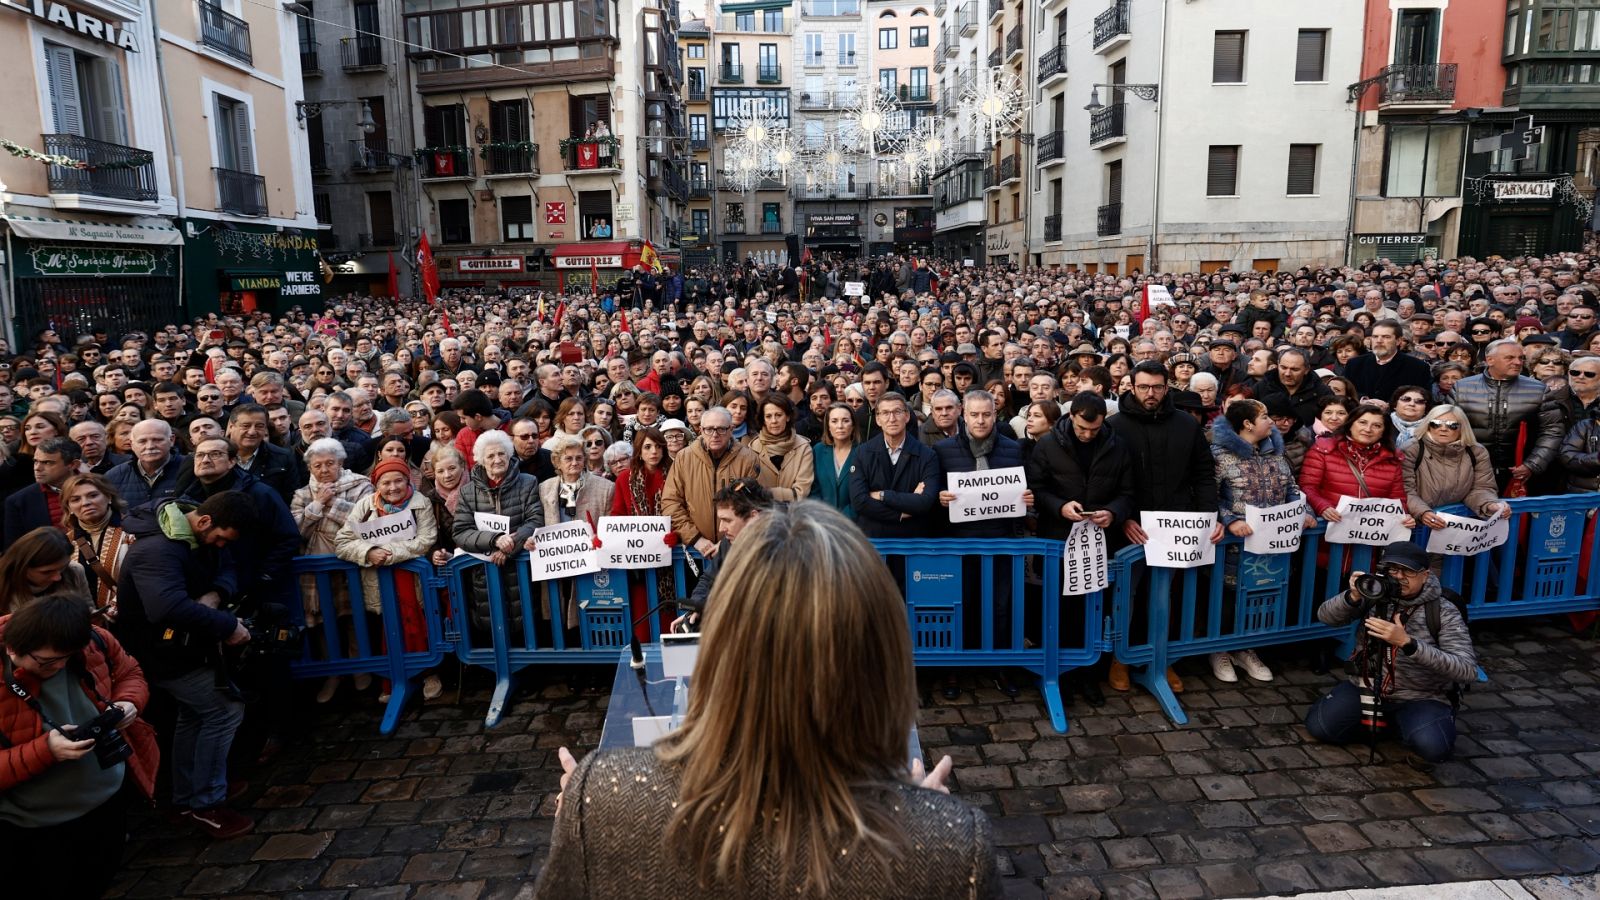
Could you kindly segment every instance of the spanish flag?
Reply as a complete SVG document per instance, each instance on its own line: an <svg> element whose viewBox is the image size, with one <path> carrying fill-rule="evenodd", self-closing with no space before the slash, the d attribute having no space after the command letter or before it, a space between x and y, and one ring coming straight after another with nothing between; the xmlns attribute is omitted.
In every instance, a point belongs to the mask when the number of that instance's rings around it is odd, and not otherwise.
<svg viewBox="0 0 1600 900"><path fill-rule="evenodd" d="M641 249L640 256L640 263L650 268L651 271L656 274L663 272L663 267L658 255L652 245L648 242L644 242Z"/></svg>

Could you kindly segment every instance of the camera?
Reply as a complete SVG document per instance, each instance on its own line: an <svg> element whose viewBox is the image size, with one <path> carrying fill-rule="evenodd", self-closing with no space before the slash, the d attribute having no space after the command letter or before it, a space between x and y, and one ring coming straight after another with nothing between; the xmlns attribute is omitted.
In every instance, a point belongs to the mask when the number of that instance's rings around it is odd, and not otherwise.
<svg viewBox="0 0 1600 900"><path fill-rule="evenodd" d="M110 706L89 722L61 729L70 738L77 741L94 739L93 749L101 769L108 769L131 758L133 750L116 726L125 716L124 710L116 706Z"/></svg>
<svg viewBox="0 0 1600 900"><path fill-rule="evenodd" d="M301 652L304 628L290 621L285 606L275 603L263 603L253 617L238 619L250 635L250 641L240 649L239 657L241 662L261 657L295 657Z"/></svg>
<svg viewBox="0 0 1600 900"><path fill-rule="evenodd" d="M1385 574L1367 572L1355 576L1353 586L1355 592L1365 603L1374 604L1397 600L1400 596L1400 585L1394 578Z"/></svg>

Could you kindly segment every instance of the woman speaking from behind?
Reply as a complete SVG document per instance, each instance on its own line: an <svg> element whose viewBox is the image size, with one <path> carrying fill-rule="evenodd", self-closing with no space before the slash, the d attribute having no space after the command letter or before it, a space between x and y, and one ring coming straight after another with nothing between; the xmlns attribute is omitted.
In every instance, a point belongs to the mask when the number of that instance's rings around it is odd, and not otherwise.
<svg viewBox="0 0 1600 900"><path fill-rule="evenodd" d="M741 533L715 587L683 725L651 748L597 751L578 763L562 748L563 786L550 856L534 892L542 900L621 897L652 898L884 897L888 885L895 896L925 900L1002 897L988 820L982 812L946 795L947 756L927 779L907 764L907 741L917 706L910 641L901 594L875 551L859 530L835 510L814 501L770 509Z"/></svg>

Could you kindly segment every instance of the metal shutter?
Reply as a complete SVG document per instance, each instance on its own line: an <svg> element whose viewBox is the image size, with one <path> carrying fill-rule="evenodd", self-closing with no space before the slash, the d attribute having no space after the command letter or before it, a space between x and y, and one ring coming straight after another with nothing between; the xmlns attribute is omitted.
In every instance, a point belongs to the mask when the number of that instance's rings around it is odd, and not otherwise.
<svg viewBox="0 0 1600 900"><path fill-rule="evenodd" d="M1213 83L1238 83L1244 81L1244 51L1246 31L1217 31L1214 38Z"/></svg>
<svg viewBox="0 0 1600 900"><path fill-rule="evenodd" d="M1308 195L1316 193L1316 176L1318 145L1312 144L1291 144L1289 150L1286 193L1290 195Z"/></svg>
<svg viewBox="0 0 1600 900"><path fill-rule="evenodd" d="M1207 196L1232 196L1237 194L1237 182L1239 147L1235 145L1213 145L1209 150L1207 176Z"/></svg>
<svg viewBox="0 0 1600 900"><path fill-rule="evenodd" d="M1320 82L1325 80L1325 59L1327 31L1323 30L1303 29L1298 32L1295 82Z"/></svg>

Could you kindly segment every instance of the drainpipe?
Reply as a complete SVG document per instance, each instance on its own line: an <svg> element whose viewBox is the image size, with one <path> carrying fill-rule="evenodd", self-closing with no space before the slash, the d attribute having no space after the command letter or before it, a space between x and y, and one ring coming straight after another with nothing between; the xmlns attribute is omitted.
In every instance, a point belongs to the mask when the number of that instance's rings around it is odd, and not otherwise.
<svg viewBox="0 0 1600 900"><path fill-rule="evenodd" d="M1361 125L1363 114L1358 96L1353 124L1349 198L1347 213L1347 223L1343 256L1345 265L1353 267L1355 218L1358 193L1359 154Z"/></svg>
<svg viewBox="0 0 1600 900"><path fill-rule="evenodd" d="M1163 142L1163 128L1165 116L1165 91L1164 74L1168 37L1168 7L1170 0L1163 0L1161 11L1161 35L1156 83L1161 92L1157 99L1157 119L1155 137L1155 151L1153 164L1151 229L1145 270L1146 274L1158 271L1161 182L1161 169Z"/></svg>

